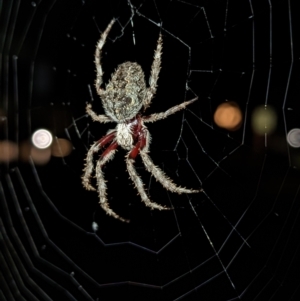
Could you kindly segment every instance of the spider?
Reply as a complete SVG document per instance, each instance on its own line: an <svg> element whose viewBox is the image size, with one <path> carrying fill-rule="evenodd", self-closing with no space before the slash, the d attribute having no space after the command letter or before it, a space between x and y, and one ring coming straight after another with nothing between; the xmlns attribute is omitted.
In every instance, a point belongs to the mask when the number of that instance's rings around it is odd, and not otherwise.
<svg viewBox="0 0 300 301"><path fill-rule="evenodd" d="M135 159L139 154L145 167L165 189L179 194L184 193L197 193L199 190L188 189L175 185L171 179L165 175L163 171L154 164L149 156L149 146L151 138L148 130L144 123L155 122L165 118L183 109L197 100L197 97L189 101L184 102L169 109L165 112L152 114L147 116L142 115L141 110L149 107L152 99L156 92L161 62L162 48L162 38L161 33L159 36L150 75L149 83L149 87L146 87L145 78L143 71L140 65L134 62L126 62L119 65L113 74L105 89L101 88L103 81L103 72L101 64L101 51L105 43L107 37L116 19L113 19L102 34L96 46L95 57L96 70L97 74L95 84L97 92L101 99L105 111L105 115L97 115L92 109L90 104L87 105L86 110L93 120L101 123L116 122L117 124L116 128L108 131L106 135L92 145L87 154L85 167L82 179L83 186L88 190L97 190L90 184L90 179L94 169L93 160L93 155L105 146L106 148L102 153L96 165L95 173L96 175L98 192L101 206L107 214L124 222L129 222L117 214L109 207L106 190L106 182L103 175L102 168L107 162L113 158L119 145L128 152L125 158L128 173L136 188L144 204L152 209L164 210L170 209L151 201L146 194L143 183L134 166Z"/></svg>

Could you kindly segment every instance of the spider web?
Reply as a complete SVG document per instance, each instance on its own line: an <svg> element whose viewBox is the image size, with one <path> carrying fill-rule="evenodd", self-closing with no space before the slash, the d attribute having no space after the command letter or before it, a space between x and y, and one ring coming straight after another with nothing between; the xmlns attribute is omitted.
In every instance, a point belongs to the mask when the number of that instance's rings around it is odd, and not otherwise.
<svg viewBox="0 0 300 301"><path fill-rule="evenodd" d="M2 160L0 190L1 217L0 222L0 300L117 300L121 299L138 300L298 300L300 280L297 267L299 263L299 149L291 148L286 141L288 130L299 127L298 45L295 37L299 36L295 1L272 0L156 1L152 0L120 1L19 1L0 2L1 16L0 48L1 52L1 142L14 142L19 148L19 160ZM99 208L97 193L85 191L80 183L85 155L91 144L115 126L95 123L85 114L85 105L90 102L96 112L104 112L94 88L95 71L93 54L97 40L112 18L117 19L104 47L102 58L105 84L119 63L136 60L142 67L148 80L159 31L163 33L163 57L157 92L148 113L162 112L197 95L199 100L183 111L148 126L152 137L150 155L154 162L179 185L194 189L203 188L201 194L177 195L164 190L146 171L139 158L135 164L152 201L175 208L164 212L150 210L143 205L127 175L123 149L119 150L113 160L104 169L110 205L118 214L132 221L127 225L108 216ZM29 155L22 161L22 146L38 128L48 128L55 137L68 139L73 147L72 153L62 158L53 156L47 164L40 165ZM236 131L221 129L213 122L216 107L227 100L236 102L243 112L242 126ZM255 108L261 105L266 109L273 107L278 116L276 130L271 134L266 130L261 136L252 131L251 120Z"/></svg>

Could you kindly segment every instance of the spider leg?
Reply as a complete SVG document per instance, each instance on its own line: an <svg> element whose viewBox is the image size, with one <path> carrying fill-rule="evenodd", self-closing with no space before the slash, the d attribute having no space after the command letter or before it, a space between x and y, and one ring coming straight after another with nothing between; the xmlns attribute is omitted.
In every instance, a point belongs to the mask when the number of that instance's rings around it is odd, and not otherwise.
<svg viewBox="0 0 300 301"><path fill-rule="evenodd" d="M85 167L83 171L84 171L84 175L82 177L82 183L84 187L88 190L96 190L90 183L90 178L94 168L93 161L93 157L94 153L98 152L100 149L102 147L113 140L115 136L116 132L114 131L106 135L98 141L93 144L89 150L87 154Z"/></svg>
<svg viewBox="0 0 300 301"><path fill-rule="evenodd" d="M157 181L161 183L163 187L172 192L175 192L179 194L184 193L196 193L201 192L198 190L188 189L175 185L171 179L165 175L165 174L159 167L155 166L155 165L147 153L146 148L144 149L146 150L140 150L140 152L139 153L146 168L156 179Z"/></svg>
<svg viewBox="0 0 300 301"><path fill-rule="evenodd" d="M88 104L86 107L86 112L90 115L93 120L93 121L97 121L101 123L114 122L111 118L105 115L98 115L93 111L91 107L92 107L91 104Z"/></svg>
<svg viewBox="0 0 300 301"><path fill-rule="evenodd" d="M135 185L136 189L137 189L140 196L145 205L153 209L164 210L166 210L171 209L160 205L150 200L145 192L143 183L136 171L133 163L134 163L136 157L141 149L145 147L148 148L149 146L150 135L148 131L145 127L139 127L138 130L139 134L138 138L138 142L136 144L131 150L126 157L126 159L127 169L131 179Z"/></svg>
<svg viewBox="0 0 300 301"><path fill-rule="evenodd" d="M151 69L151 74L149 79L149 83L150 87L147 90L144 102L144 109L146 110L150 105L152 99L156 92L158 78L161 67L162 44L162 36L160 33L159 36L157 43L157 47L154 54L154 58Z"/></svg>
<svg viewBox="0 0 300 301"><path fill-rule="evenodd" d="M107 162L112 159L113 159L115 153L118 146L117 142L112 142L108 148L104 151L96 165L96 173L98 192L100 200L99 203L103 210L109 215L124 222L128 222L130 221L121 217L110 208L107 199L106 189L107 189L106 183L102 170L102 166Z"/></svg>
<svg viewBox="0 0 300 301"><path fill-rule="evenodd" d="M102 76L103 78L103 72L101 64L101 52L104 45L107 37L115 21L113 18L107 27L104 32L102 32L101 36L97 44L95 54L95 62L97 73L95 84L97 92L101 97L101 92L103 91L101 87L103 81Z"/></svg>
<svg viewBox="0 0 300 301"><path fill-rule="evenodd" d="M186 108L189 105L194 102L199 98L197 97L189 101L187 101L173 107L172 107L165 112L159 113L155 113L148 116L143 117L143 120L145 123L150 122L155 122L162 119L167 118L168 116L173 114L181 110Z"/></svg>
<svg viewBox="0 0 300 301"><path fill-rule="evenodd" d="M131 179L133 182L141 198L145 205L151 208L151 209L166 210L171 209L166 207L165 207L154 202L150 201L145 191L143 183L134 166L134 159L130 158L130 152L126 157L126 159L127 169Z"/></svg>
<svg viewBox="0 0 300 301"><path fill-rule="evenodd" d="M149 132L145 126L141 130L139 135L139 139L137 143L134 147L129 154L129 159L135 159L138 153L139 153L146 168L155 178L159 182L161 183L163 187L172 192L175 192L179 194L184 193L198 193L200 190L195 190L183 188L174 184L172 180L168 177L165 174L161 169L154 165L149 155L147 154L149 149L149 144L150 136Z"/></svg>

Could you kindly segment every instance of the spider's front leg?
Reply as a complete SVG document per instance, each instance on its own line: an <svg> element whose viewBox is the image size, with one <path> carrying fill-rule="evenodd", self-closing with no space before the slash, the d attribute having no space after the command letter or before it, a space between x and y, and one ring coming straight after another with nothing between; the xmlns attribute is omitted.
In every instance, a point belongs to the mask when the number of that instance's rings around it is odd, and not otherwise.
<svg viewBox="0 0 300 301"><path fill-rule="evenodd" d="M198 190L189 189L175 185L171 179L165 175L165 174L159 167L155 166L155 165L148 154L149 147L149 143L147 143L147 139L149 139L148 137L150 136L148 131L145 126L144 129L144 136L141 136L141 137L135 148L131 151L131 156L135 156L139 153L146 168L148 172L150 172L161 185L166 189L172 192L175 192L179 194L184 193L196 193L201 192Z"/></svg>
<svg viewBox="0 0 300 301"><path fill-rule="evenodd" d="M106 191L107 187L106 188L106 183L102 170L103 165L114 157L114 155L118 146L117 142L115 141L110 144L110 145L103 153L97 163L96 168L96 174L98 191L100 202L99 200L100 205L105 212L109 215L124 222L128 222L130 221L121 217L110 208L108 203Z"/></svg>
<svg viewBox="0 0 300 301"><path fill-rule="evenodd" d="M155 165L148 154L146 149L142 150L140 150L140 155L144 164L146 168L164 188L172 192L179 193L177 194L186 193L197 193L201 190L197 190L189 189L175 185L171 179L167 176L165 174L160 168Z"/></svg>
<svg viewBox="0 0 300 301"><path fill-rule="evenodd" d="M90 178L94 168L93 161L93 155L100 150L100 148L111 142L115 137L116 133L115 131L112 132L106 135L98 141L93 144L87 154L85 167L83 171L84 171L84 175L82 177L82 183L84 187L88 190L96 190L90 183Z"/></svg>
<svg viewBox="0 0 300 301"><path fill-rule="evenodd" d="M127 169L131 179L133 182L141 198L145 205L151 208L151 209L166 210L171 209L151 201L148 197L145 191L144 186L144 185L134 166L134 162L136 157L141 149L148 145L149 137L150 139L149 134L147 130L145 129L146 130L142 130L137 143L127 155L126 158Z"/></svg>
<svg viewBox="0 0 300 301"><path fill-rule="evenodd" d="M126 157L126 159L127 169L131 179L133 182L141 198L145 205L151 208L151 209L166 210L171 209L169 208L165 207L156 203L151 201L148 197L145 191L144 186L144 185L134 166L134 159L130 159L130 152Z"/></svg>

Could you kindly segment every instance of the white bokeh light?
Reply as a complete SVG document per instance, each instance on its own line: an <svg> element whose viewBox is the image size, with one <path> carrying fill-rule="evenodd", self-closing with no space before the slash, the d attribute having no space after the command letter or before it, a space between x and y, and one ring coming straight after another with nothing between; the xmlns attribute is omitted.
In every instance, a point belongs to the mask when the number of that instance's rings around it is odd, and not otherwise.
<svg viewBox="0 0 300 301"><path fill-rule="evenodd" d="M92 223L92 228L94 231L94 232L98 231L99 227L99 225L95 222Z"/></svg>
<svg viewBox="0 0 300 301"><path fill-rule="evenodd" d="M32 136L32 142L35 147L39 149L44 149L49 147L52 143L53 139L52 135L49 131L44 129L40 129L40 130L35 131L33 135Z"/></svg>
<svg viewBox="0 0 300 301"><path fill-rule="evenodd" d="M300 129L296 128L291 130L290 130L287 136L287 141L291 147L298 148L300 147Z"/></svg>

